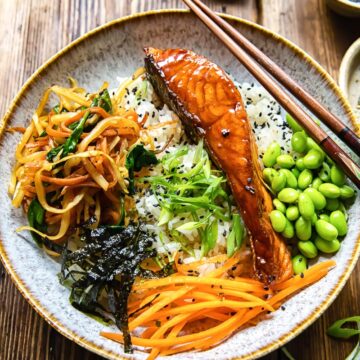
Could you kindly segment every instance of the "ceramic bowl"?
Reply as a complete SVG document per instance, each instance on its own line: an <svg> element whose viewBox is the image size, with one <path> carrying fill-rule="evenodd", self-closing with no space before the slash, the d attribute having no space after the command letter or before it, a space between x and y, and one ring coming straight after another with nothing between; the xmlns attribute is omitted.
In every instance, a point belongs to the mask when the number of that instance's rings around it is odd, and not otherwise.
<svg viewBox="0 0 360 360"><path fill-rule="evenodd" d="M360 105L360 37L351 45L345 54L342 60L339 72L339 83L340 87L349 101L356 114L359 122L360 120L360 109L358 108Z"/></svg>
<svg viewBox="0 0 360 360"><path fill-rule="evenodd" d="M69 75L77 79L81 86L94 91L106 80L112 89L117 86L117 77L129 76L135 69L143 64L143 46L188 48L206 56L229 72L239 81L253 81L253 79L224 46L190 13L178 10L143 13L116 20L94 30L80 38L62 50L47 62L27 81L14 100L1 124L2 134L0 149L0 176L2 183L0 190L0 253L5 267L20 291L41 316L62 334L86 348L107 358L120 359L125 357L120 345L98 335L104 326L73 308L68 301L69 291L59 284L57 277L61 265L36 247L28 234L18 235L14 229L27 222L21 210L12 208L7 192L7 186L14 161L14 151L20 136L3 131L6 127L15 125L22 126L28 123L44 90L52 84L66 84ZM285 303L286 311L279 310L257 325L242 330L217 347L205 352L188 352L172 357L178 359L227 359L238 358L245 359L256 358L276 349L297 335L319 317L335 298L346 282L357 260L360 248L359 227L360 203L359 196L349 213L349 232L342 244L341 250L333 257L338 264L330 274L317 283L301 292ZM348 103L343 97L337 86L321 66L302 50L287 40L253 23L226 15L231 22L296 80L349 126L353 126L355 120ZM132 358L145 359L147 354L136 350Z"/></svg>
<svg viewBox="0 0 360 360"><path fill-rule="evenodd" d="M341 15L349 17L360 17L360 2L353 1L349 0L326 0L329 7L334 11Z"/></svg>

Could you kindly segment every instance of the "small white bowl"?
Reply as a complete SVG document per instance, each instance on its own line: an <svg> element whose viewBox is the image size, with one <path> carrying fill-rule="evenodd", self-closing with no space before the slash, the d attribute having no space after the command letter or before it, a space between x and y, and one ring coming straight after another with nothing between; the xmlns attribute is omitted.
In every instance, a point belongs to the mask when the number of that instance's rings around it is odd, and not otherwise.
<svg viewBox="0 0 360 360"><path fill-rule="evenodd" d="M360 17L360 2L357 2L349 0L326 0L329 7L334 11L340 14L349 17Z"/></svg>
<svg viewBox="0 0 360 360"><path fill-rule="evenodd" d="M343 58L340 66L339 75L339 83L340 87L345 95L348 99L358 118L360 118L360 110L357 109L360 99L360 37L349 47Z"/></svg>

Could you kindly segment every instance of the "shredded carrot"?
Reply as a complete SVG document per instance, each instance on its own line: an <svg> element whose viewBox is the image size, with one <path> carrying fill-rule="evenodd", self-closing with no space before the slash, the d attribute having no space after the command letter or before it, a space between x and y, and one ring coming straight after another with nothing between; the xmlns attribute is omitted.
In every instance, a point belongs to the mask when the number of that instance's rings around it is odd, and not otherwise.
<svg viewBox="0 0 360 360"><path fill-rule="evenodd" d="M302 274L275 285L265 286L255 279L239 278L225 278L227 273L238 260L237 255L224 261L217 269L207 274L196 277L183 275L184 264L178 264L179 255L175 259L176 267L181 272L165 278L142 281L136 282L132 289L136 291L137 300L129 303L132 309L139 309L139 313L135 313L129 324L130 331L134 331L138 326L145 327L141 337L132 336L133 345L151 349L148 359L154 359L159 355L169 355L191 350L203 351L220 343L244 326L255 324L259 321L259 315L274 311L291 295L316 282L326 275L331 268L335 266L335 262L331 260L316 264ZM208 318L216 323L203 331L188 332L194 322L203 321ZM123 335L118 333L101 332L101 336L123 343ZM195 269L202 265L202 262L196 262L191 269ZM221 258L213 258L209 262L215 263ZM146 309L141 310L141 306L147 305ZM159 327L153 325L160 322ZM141 302L141 295L145 296Z"/></svg>

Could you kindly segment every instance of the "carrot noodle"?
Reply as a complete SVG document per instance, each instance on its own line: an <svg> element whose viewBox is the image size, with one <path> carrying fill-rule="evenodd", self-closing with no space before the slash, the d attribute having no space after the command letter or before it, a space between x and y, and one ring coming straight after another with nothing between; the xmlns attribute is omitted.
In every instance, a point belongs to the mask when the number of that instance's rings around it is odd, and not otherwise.
<svg viewBox="0 0 360 360"><path fill-rule="evenodd" d="M267 312L274 312L288 297L323 278L335 264L332 259L315 265L303 273L283 282L267 287L253 279L242 278L238 277L229 279L228 275L229 269L240 260L238 254L227 260L220 256L202 260L189 264L179 264L179 254L175 258L177 273L166 278L137 281L132 288L136 291L129 303L134 315L130 315L129 327L132 332L139 327L144 328L140 337L132 336L133 345L151 349L148 359L154 359L159 355L169 355L191 350L204 351L224 341L234 333L243 327L256 324L259 320L259 316L266 316ZM204 263L222 264L213 271L196 277L183 275L185 271L197 269ZM100 335L123 344L122 334L102 331ZM212 319L207 329L197 331L196 322L204 323L207 319ZM141 306L147 303L150 305L141 311ZM140 301L142 294L145 301ZM260 291L260 296L255 294Z"/></svg>

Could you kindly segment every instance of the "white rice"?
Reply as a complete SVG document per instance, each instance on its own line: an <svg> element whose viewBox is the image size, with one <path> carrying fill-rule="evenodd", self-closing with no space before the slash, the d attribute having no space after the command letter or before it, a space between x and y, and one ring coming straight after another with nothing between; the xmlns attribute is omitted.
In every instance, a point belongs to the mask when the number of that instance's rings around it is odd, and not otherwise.
<svg viewBox="0 0 360 360"><path fill-rule="evenodd" d="M135 110L141 119L147 111L149 115L144 127L170 121L177 121L175 129L169 126L160 127L150 131L157 149L162 148L169 140L172 135L175 135L166 151L167 153L175 151L181 146L187 145L189 149L188 154L183 157L182 164L185 172L192 168L196 145L189 144L180 120L174 112L165 105L159 111L154 104L154 91L150 83L143 76L134 82L128 90L124 100L124 106ZM279 105L263 87L247 83L240 84L234 81L242 95L249 119L252 125L254 135L258 146L259 155L261 159L265 150L273 141L277 141L285 152L290 152L291 131L284 119L284 115ZM161 209L155 196L149 192L135 195L136 207L140 218L146 225L148 231L154 234L156 241L155 247L159 253L173 254L182 247L178 242L172 240L169 231L193 220L191 213L184 213L171 219L166 226L158 226L157 224ZM216 247L212 250L212 254L221 253L226 253L226 240L231 228L231 222L218 221L218 238ZM193 256L185 259L189 262L199 258L201 253L199 238L197 230L181 231L194 249ZM162 169L161 164L151 168L150 175L160 175ZM147 89L140 94L142 98L138 99L139 89ZM165 152L158 155L160 159ZM119 79L123 81L127 79Z"/></svg>

